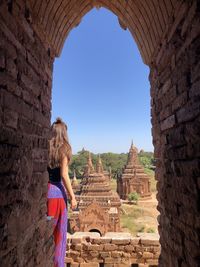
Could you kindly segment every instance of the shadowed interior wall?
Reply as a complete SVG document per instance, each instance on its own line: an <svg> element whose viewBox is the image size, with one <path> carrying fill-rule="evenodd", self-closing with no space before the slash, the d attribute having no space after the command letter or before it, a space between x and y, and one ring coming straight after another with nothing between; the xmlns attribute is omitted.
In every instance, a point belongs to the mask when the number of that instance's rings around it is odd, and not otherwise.
<svg viewBox="0 0 200 267"><path fill-rule="evenodd" d="M118 16L120 26L124 29L128 28L132 34L137 44L144 62L150 67L150 72L152 115L152 130L156 161L156 178L158 182L158 208L161 213L159 220L159 227L161 248L160 266L197 267L200 259L199 251L200 233L199 205L200 191L200 153L200 52L200 8L199 1L164 0L118 0L96 0L51 1L32 0L0 1L0 154L1 194L0 225L1 263L5 266L51 266L51 258L53 250L51 232L45 218L46 206L47 176L46 172L47 158L47 141L50 122L52 75L52 68L54 57L60 54L63 44L70 30L79 24L83 16L94 7L106 7Z"/></svg>
<svg viewBox="0 0 200 267"><path fill-rule="evenodd" d="M155 149L156 165L156 178L158 181L158 209L161 214L158 221L159 225L160 240L162 248L160 260L160 266L186 267L187 266L199 266L200 258L200 231L200 185L199 181L200 169L200 89L200 8L196 0L188 6L186 2L181 3L175 17L174 25L169 30L167 37L163 42L161 49L155 57L151 68L150 79L151 83L153 139Z"/></svg>
<svg viewBox="0 0 200 267"><path fill-rule="evenodd" d="M47 139L50 122L51 98L51 86L52 66L53 60L38 37L35 34L30 25L28 10L27 10L23 1L18 1L8 4L4 1L0 6L0 100L1 104L0 109L0 181L1 185L0 196L0 245L1 249L0 256L0 265L5 267L12 266L51 266L53 248L52 231L46 220L46 199L47 183L48 179L46 171L47 157Z"/></svg>

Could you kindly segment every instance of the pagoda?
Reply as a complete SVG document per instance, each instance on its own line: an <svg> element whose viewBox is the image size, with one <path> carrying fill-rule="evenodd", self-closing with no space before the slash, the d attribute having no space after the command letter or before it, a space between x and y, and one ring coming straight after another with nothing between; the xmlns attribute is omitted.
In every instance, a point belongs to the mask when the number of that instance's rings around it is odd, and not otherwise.
<svg viewBox="0 0 200 267"><path fill-rule="evenodd" d="M84 172L81 184L80 194L76 196L78 204L78 210L72 213L69 221L70 225L71 232L82 231L96 231L103 235L107 232L115 232L120 231L120 210L121 204L120 199L117 193L112 191L110 186L110 182L109 177L105 175L102 162L99 155L95 169L89 152L87 163Z"/></svg>
<svg viewBox="0 0 200 267"><path fill-rule="evenodd" d="M77 194L80 190L80 183L79 185L78 181L76 177L76 173L74 169L74 175L72 180L71 181L72 188L75 194Z"/></svg>
<svg viewBox="0 0 200 267"><path fill-rule="evenodd" d="M122 174L117 180L117 191L121 199L126 200L128 199L128 195L131 193L136 192L140 195L141 198L149 198L151 195L150 183L150 179L148 175L144 173L144 169L143 168L139 162L138 156L138 152L137 148L133 145L133 142L132 142L128 155L127 163L123 169Z"/></svg>

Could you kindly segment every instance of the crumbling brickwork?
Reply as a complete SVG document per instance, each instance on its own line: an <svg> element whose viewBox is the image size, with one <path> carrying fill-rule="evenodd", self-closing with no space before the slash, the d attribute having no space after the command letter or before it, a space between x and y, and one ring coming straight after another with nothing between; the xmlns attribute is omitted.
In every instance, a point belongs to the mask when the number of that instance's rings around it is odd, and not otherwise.
<svg viewBox="0 0 200 267"><path fill-rule="evenodd" d="M129 29L137 44L144 62L150 67L150 71L152 114L152 130L156 161L156 178L158 182L158 208L161 214L159 220L159 227L161 247L160 267L197 267L200 259L199 251L200 243L199 230L200 168L199 154L200 148L200 82L200 5L198 0L139 0L135 1L115 0L55 0L46 1L38 0L21 0L11 1L2 0L0 5L0 161L1 196L0 207L0 230L1 262L3 266L51 266L51 258L53 246L51 232L45 217L46 211L46 201L47 179L46 169L47 163L47 142L50 123L52 74L54 55L58 56L69 32L80 23L82 17L94 7L104 6L118 16L120 26L124 29Z"/></svg>
<svg viewBox="0 0 200 267"><path fill-rule="evenodd" d="M52 229L46 219L46 194L48 177L46 172L47 156L47 140L48 130L50 123L50 113L52 59L37 36L32 29L28 15L28 7L25 6L25 1L1 1L0 6L0 121L0 181L1 185L0 208L0 241L1 253L0 265L5 267L14 266L26 267L31 266L51 266L53 248Z"/></svg>
<svg viewBox="0 0 200 267"><path fill-rule="evenodd" d="M142 235L142 233L140 237L131 237L125 236L121 238L119 233L112 234L114 235L108 233L108 236L102 237L94 237L87 235L81 237L75 236L68 237L68 241L66 259L66 263L71 267L98 267L102 266L106 267L127 267L136 266L140 267L145 266L145 267L158 266L158 258L160 254L160 247L159 240L157 234L150 234Z"/></svg>
<svg viewBox="0 0 200 267"><path fill-rule="evenodd" d="M195 267L199 266L200 258L200 238L199 234L200 224L200 185L199 181L200 171L200 162L199 158L200 152L200 45L200 7L195 0L188 9L188 2L180 2L175 13L175 19L168 31L165 39L159 52L155 57L151 70L150 78L151 84L152 108L153 140L154 140L156 163L156 178L158 181L158 208L160 212L159 224L160 240L162 248L160 262L160 266L172 267L187 266Z"/></svg>

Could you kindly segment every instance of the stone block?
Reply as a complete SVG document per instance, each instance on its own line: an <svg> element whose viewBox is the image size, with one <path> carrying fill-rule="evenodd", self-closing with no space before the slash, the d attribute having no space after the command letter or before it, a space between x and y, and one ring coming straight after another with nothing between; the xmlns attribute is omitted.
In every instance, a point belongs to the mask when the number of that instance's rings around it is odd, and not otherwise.
<svg viewBox="0 0 200 267"><path fill-rule="evenodd" d="M125 258L129 258L128 259L130 258L130 253L124 252L122 252L122 256Z"/></svg>
<svg viewBox="0 0 200 267"><path fill-rule="evenodd" d="M126 245L130 244L130 239L115 238L112 239L112 244L121 245Z"/></svg>
<svg viewBox="0 0 200 267"><path fill-rule="evenodd" d="M134 247L135 251L135 252L137 252L138 255L138 252L143 252L143 247L141 245L137 245Z"/></svg>
<svg viewBox="0 0 200 267"><path fill-rule="evenodd" d="M106 244L111 243L112 238L111 240L111 238L102 237L100 238L95 238L93 239L92 237L91 242L93 244Z"/></svg>
<svg viewBox="0 0 200 267"><path fill-rule="evenodd" d="M70 267L79 267L79 263L72 263L71 262Z"/></svg>
<svg viewBox="0 0 200 267"><path fill-rule="evenodd" d="M73 248L77 251L81 251L82 249L82 244L75 244L75 248Z"/></svg>
<svg viewBox="0 0 200 267"><path fill-rule="evenodd" d="M117 264L116 260L117 262L118 258L113 258L111 257L109 258L110 257L104 259L104 263L113 263L114 265L115 261Z"/></svg>
<svg viewBox="0 0 200 267"><path fill-rule="evenodd" d="M73 261L71 257L65 257L65 263L72 263L72 261Z"/></svg>
<svg viewBox="0 0 200 267"><path fill-rule="evenodd" d="M146 259L147 264L151 265L155 265L158 266L158 259Z"/></svg>
<svg viewBox="0 0 200 267"><path fill-rule="evenodd" d="M72 238L71 240L71 244L76 245L77 244L81 244L82 240L83 239L76 237L78 238Z"/></svg>
<svg viewBox="0 0 200 267"><path fill-rule="evenodd" d="M145 259L151 259L155 256L154 255L153 253L144 251L142 257Z"/></svg>
<svg viewBox="0 0 200 267"><path fill-rule="evenodd" d="M67 255L68 255L73 258L73 257L77 257L80 256L80 252L79 251L69 250L71 251L67 251Z"/></svg>
<svg viewBox="0 0 200 267"><path fill-rule="evenodd" d="M114 267L131 267L131 264L127 263L129 264L121 263L116 263L115 262Z"/></svg>
<svg viewBox="0 0 200 267"><path fill-rule="evenodd" d="M18 72L17 67L14 61L12 60L14 59L10 59L10 58L6 60L6 69L9 74L12 78L16 79L17 77Z"/></svg>
<svg viewBox="0 0 200 267"><path fill-rule="evenodd" d="M139 242L140 238L138 237L136 238L132 238L130 241L130 245L137 245Z"/></svg>
<svg viewBox="0 0 200 267"><path fill-rule="evenodd" d="M19 119L18 113L17 113L13 111L8 109L4 109L4 122L7 127L12 127L10 128L17 129L18 127L18 117Z"/></svg>
<svg viewBox="0 0 200 267"><path fill-rule="evenodd" d="M130 252L135 251L135 249L134 245L127 245L124 247L125 251Z"/></svg>
<svg viewBox="0 0 200 267"><path fill-rule="evenodd" d="M137 257L137 253L135 252L131 252L130 254L131 258L131 262L135 263L133 262L136 261Z"/></svg>
<svg viewBox="0 0 200 267"><path fill-rule="evenodd" d="M80 267L99 267L99 263L96 263L92 262L94 263L80 263Z"/></svg>
<svg viewBox="0 0 200 267"><path fill-rule="evenodd" d="M89 244L88 247L89 252L90 250L95 251L102 251L103 249L103 245L101 244L102 245L93 244Z"/></svg>
<svg viewBox="0 0 200 267"><path fill-rule="evenodd" d="M112 251L117 250L118 246L115 244L104 244L104 251Z"/></svg>
<svg viewBox="0 0 200 267"><path fill-rule="evenodd" d="M182 108L177 111L176 115L178 123L180 123L190 121L196 118L200 113L200 107L198 102L194 103L196 102L191 103L191 102L189 103L188 101L187 105L183 106Z"/></svg>
<svg viewBox="0 0 200 267"><path fill-rule="evenodd" d="M5 63L5 51L1 49L0 50L0 70L4 70L6 66Z"/></svg>
<svg viewBox="0 0 200 267"><path fill-rule="evenodd" d="M172 108L171 106L172 112L173 112L177 110L183 106L185 105L188 100L188 95L187 91L185 92L181 93L183 94L178 95L176 99L172 102Z"/></svg>
<svg viewBox="0 0 200 267"><path fill-rule="evenodd" d="M162 131L172 128L175 124L175 115L171 115L171 116L167 118L163 121L161 123L161 131Z"/></svg>
<svg viewBox="0 0 200 267"><path fill-rule="evenodd" d="M112 251L111 253L111 257L116 258L121 257L123 253L124 252L118 251Z"/></svg>
<svg viewBox="0 0 200 267"><path fill-rule="evenodd" d="M81 257L83 256L81 252L81 254L80 257L76 257L75 260L75 261L79 263L83 263L84 261L85 260Z"/></svg>
<svg viewBox="0 0 200 267"><path fill-rule="evenodd" d="M93 258L97 258L99 256L99 252L97 251L89 251L89 253Z"/></svg>
<svg viewBox="0 0 200 267"><path fill-rule="evenodd" d="M100 256L103 258L110 257L111 256L111 252L107 251L102 251L104 252L100 252Z"/></svg>

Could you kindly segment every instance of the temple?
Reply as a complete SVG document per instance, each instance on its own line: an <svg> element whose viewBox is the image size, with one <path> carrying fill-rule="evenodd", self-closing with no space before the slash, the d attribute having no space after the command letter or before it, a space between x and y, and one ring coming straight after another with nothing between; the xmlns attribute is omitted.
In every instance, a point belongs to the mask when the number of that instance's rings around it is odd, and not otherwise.
<svg viewBox="0 0 200 267"><path fill-rule="evenodd" d="M143 198L147 198L151 196L150 182L150 178L144 173L144 169L143 168L139 162L138 157L138 152L137 148L133 145L133 141L132 143L128 154L128 158L127 163L124 168L122 172L122 175L119 176L117 180L117 191L121 199L126 200L128 199L128 195L131 193L136 192Z"/></svg>
<svg viewBox="0 0 200 267"><path fill-rule="evenodd" d="M76 177L76 173L74 169L74 175L72 181L71 179L71 183L74 193L77 194L80 190L80 185Z"/></svg>
<svg viewBox="0 0 200 267"><path fill-rule="evenodd" d="M94 231L99 232L102 236L107 232L115 232L120 231L120 209L121 205L119 197L117 193L112 191L110 185L110 174L105 172L103 168L102 162L100 156L99 157L95 169L93 165L90 153L89 152L87 163L84 172L81 184L80 194L76 196L78 203L78 210L73 212L71 216L69 221L70 227L71 232L75 232L80 231L85 232Z"/></svg>

